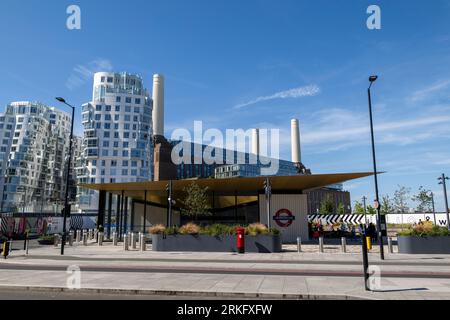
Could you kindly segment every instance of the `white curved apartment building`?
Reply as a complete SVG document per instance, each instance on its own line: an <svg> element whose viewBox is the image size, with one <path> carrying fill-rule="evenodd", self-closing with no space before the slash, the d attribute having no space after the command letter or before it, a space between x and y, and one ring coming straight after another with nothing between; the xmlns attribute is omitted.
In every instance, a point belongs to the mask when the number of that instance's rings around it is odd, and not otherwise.
<svg viewBox="0 0 450 320"><path fill-rule="evenodd" d="M40 211L49 204L62 202L65 196L66 182L67 157L69 146L71 123L71 114L40 103L24 101L9 103L4 114L0 114L0 175L1 209L7 212L35 208Z"/></svg>
<svg viewBox="0 0 450 320"><path fill-rule="evenodd" d="M82 106L82 123L84 127L83 150L81 157L77 160L77 173L78 183L89 183L134 182L148 181L152 179L152 100L148 92L144 87L142 78L136 75L121 73L99 72L94 75L93 94L92 101ZM98 194L80 188L78 194L78 205L80 210L97 209L98 201Z"/></svg>

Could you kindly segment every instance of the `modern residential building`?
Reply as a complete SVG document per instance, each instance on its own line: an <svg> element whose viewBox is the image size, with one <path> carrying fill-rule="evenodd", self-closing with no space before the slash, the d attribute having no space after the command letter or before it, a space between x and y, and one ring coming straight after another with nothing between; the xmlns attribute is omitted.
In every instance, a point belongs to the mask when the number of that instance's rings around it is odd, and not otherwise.
<svg viewBox="0 0 450 320"><path fill-rule="evenodd" d="M25 101L26 102L14 102L8 105L4 114L0 114L0 177L1 207L2 211L43 211L45 207L58 205L64 200L66 187L66 167L70 139L71 117L69 113L42 104Z"/></svg>
<svg viewBox="0 0 450 320"><path fill-rule="evenodd" d="M77 161L77 178L79 184L93 183L136 182L148 181L152 179L152 100L148 92L145 88L141 77L126 73L115 73L101 72L94 75L93 93L92 101L82 106L82 122L84 129L82 152ZM97 208L98 195L95 191L78 188L77 205L79 210L84 211Z"/></svg>

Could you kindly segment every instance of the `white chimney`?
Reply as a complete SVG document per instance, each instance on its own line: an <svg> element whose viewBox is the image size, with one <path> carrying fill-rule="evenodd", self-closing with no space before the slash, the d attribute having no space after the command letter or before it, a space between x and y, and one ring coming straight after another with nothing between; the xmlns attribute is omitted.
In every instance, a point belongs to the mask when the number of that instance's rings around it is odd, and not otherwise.
<svg viewBox="0 0 450 320"><path fill-rule="evenodd" d="M153 91L152 95L153 103L153 111L152 115L153 125L153 136L164 136L164 76L156 73L153 77Z"/></svg>
<svg viewBox="0 0 450 320"><path fill-rule="evenodd" d="M292 158L292 162L295 163L301 163L301 158L300 139L299 122L296 118L291 121L291 140Z"/></svg>
<svg viewBox="0 0 450 320"><path fill-rule="evenodd" d="M251 153L255 155L259 155L260 153L260 144L259 129L252 129L252 146Z"/></svg>

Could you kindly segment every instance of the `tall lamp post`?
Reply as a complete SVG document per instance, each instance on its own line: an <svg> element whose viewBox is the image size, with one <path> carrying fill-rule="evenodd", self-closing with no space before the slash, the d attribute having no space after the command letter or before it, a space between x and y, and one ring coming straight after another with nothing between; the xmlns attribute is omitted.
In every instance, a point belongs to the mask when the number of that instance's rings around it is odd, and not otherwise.
<svg viewBox="0 0 450 320"><path fill-rule="evenodd" d="M63 97L57 97L56 100L72 108L71 130L69 146L69 157L67 167L66 180L65 201L64 205L63 224L63 232L61 246L61 255L64 255L64 250L66 239L66 232L67 232L66 228L67 216L70 215L71 208L69 204L69 191L70 175L70 171L72 155L73 131L74 127L75 107L67 103Z"/></svg>
<svg viewBox="0 0 450 320"><path fill-rule="evenodd" d="M445 210L447 221L447 226L450 231L450 220L449 209L447 193L446 182L450 178L445 175L446 174L441 174L443 175L437 179L441 182L438 183L441 185L443 185L444 196L445 202Z"/></svg>
<svg viewBox="0 0 450 320"><path fill-rule="evenodd" d="M370 125L371 133L372 149L373 165L374 169L375 189L376 196L375 203L375 209L377 210L377 214L378 220L377 225L379 234L380 244L380 254L381 260L384 260L384 250L383 235L383 231L385 228L385 223L382 223L381 209L379 199L378 179L377 174L378 174L376 162L375 140L374 135L373 122L372 107L371 88L373 84L379 77L374 75L369 77L370 87L369 85L368 92L369 109L370 117Z"/></svg>

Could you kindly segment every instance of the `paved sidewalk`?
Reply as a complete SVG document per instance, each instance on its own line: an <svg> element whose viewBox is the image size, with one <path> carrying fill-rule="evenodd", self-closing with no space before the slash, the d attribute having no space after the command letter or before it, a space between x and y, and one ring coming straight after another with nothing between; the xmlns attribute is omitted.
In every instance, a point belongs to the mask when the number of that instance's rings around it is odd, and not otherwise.
<svg viewBox="0 0 450 320"><path fill-rule="evenodd" d="M377 253L370 254L371 265L377 265L381 274L379 292L365 292L362 277L361 255L357 253L342 253L286 252L275 254L251 254L239 255L231 253L165 253L149 251L144 252L134 251L125 252L121 247L115 247L108 243L101 248L92 243L86 247L79 245L67 248L65 257L59 256L59 248L47 247L33 249L27 257L23 251L14 251L11 258L0 262L0 287L41 288L48 290L62 290L66 288L69 275L66 271L68 266L78 266L81 270L81 288L85 290L104 293L123 291L130 294L143 294L194 295L214 297L227 296L235 297L309 299L337 298L342 299L364 298L371 299L450 299L450 255L415 256L394 254L387 254L386 261L381 262Z"/></svg>

